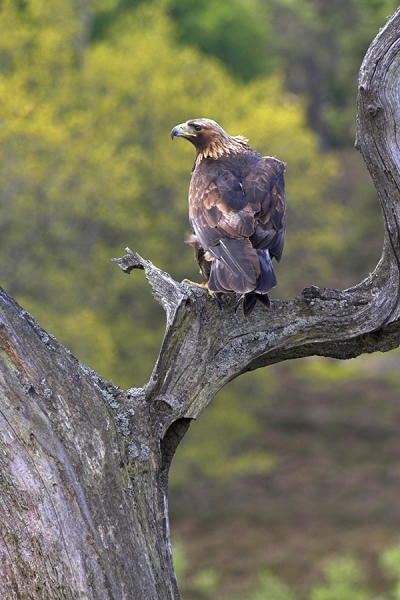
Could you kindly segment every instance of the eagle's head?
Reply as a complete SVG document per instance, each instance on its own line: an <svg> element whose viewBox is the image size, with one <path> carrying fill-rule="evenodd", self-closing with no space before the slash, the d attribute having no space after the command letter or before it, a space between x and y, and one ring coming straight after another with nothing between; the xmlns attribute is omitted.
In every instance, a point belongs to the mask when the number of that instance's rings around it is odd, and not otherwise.
<svg viewBox="0 0 400 600"><path fill-rule="evenodd" d="M196 149L196 161L206 158L219 158L225 154L230 154L242 151L244 146L247 146L247 139L242 136L237 136L233 137L226 133L218 123L211 119L201 118L196 119L192 119L173 128L171 132L171 138L178 137L183 137L192 143Z"/></svg>

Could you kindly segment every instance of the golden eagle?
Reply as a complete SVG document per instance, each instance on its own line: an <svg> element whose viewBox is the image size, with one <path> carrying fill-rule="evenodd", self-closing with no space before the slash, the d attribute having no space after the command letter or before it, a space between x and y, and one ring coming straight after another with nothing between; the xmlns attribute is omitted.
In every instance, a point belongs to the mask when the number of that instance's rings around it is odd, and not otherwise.
<svg viewBox="0 0 400 600"><path fill-rule="evenodd" d="M285 163L271 157L262 157L247 144L247 139L242 136L229 136L214 120L202 118L190 120L173 128L170 137L182 137L190 141L196 148L196 153L189 191L189 217L192 233L188 241L194 246L195 256L204 279L202 286L215 293L236 292L242 294L244 315L249 316L258 299L265 307L270 308L268 293L277 283L271 259L280 260L284 245L286 218L286 208L284 182Z"/></svg>

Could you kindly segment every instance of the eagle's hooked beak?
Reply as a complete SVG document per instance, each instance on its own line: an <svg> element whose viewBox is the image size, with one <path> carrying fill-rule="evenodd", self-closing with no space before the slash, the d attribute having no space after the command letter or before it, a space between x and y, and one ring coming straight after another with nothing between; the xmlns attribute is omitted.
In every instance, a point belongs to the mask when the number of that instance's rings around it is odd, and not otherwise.
<svg viewBox="0 0 400 600"><path fill-rule="evenodd" d="M185 138L196 137L196 134L192 126L187 125L185 122L174 127L171 132L171 139L173 140L174 137L183 137Z"/></svg>

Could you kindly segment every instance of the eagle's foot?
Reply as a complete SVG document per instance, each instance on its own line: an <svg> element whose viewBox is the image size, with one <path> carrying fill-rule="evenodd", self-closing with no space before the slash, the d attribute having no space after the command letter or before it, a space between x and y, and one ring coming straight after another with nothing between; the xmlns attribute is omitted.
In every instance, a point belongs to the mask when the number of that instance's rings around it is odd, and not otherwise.
<svg viewBox="0 0 400 600"><path fill-rule="evenodd" d="M185 279L181 282L190 285L192 285L198 287L202 289L206 289L210 294L211 296L212 294L208 288L208 283L209 282L205 281L200 284L192 281L188 279Z"/></svg>
<svg viewBox="0 0 400 600"><path fill-rule="evenodd" d="M216 300L220 310L222 310L222 306L221 301L222 293L218 292L214 292L209 289L208 285L208 281L204 281L200 284L187 279L185 279L181 282L183 283L204 289L208 291L208 293L211 298Z"/></svg>

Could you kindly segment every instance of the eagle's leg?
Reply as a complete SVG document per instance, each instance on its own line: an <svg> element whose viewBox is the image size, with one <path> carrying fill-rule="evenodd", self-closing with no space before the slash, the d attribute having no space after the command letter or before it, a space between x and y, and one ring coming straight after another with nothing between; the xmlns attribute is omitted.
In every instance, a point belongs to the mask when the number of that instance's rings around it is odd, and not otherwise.
<svg viewBox="0 0 400 600"><path fill-rule="evenodd" d="M206 289L211 298L216 300L220 309L222 310L221 298L222 294L223 293L215 292L211 291L208 286L208 281L204 281L200 284L187 279L185 279L181 282L198 287L202 289Z"/></svg>

